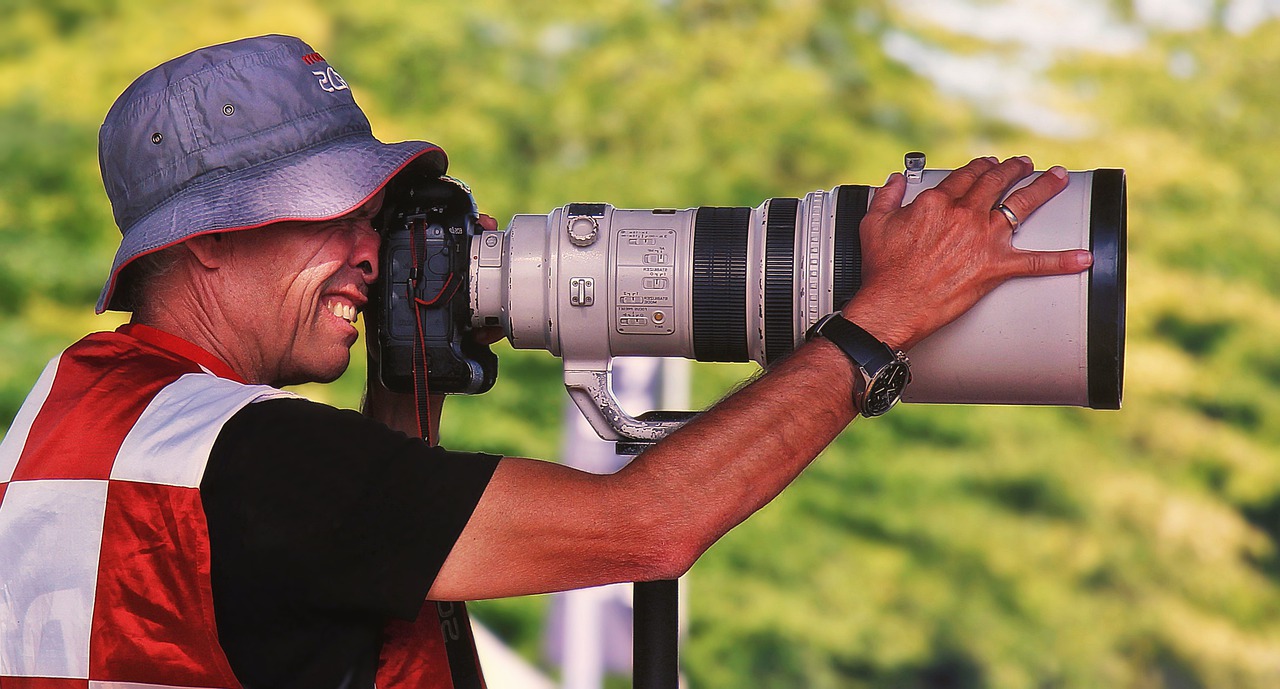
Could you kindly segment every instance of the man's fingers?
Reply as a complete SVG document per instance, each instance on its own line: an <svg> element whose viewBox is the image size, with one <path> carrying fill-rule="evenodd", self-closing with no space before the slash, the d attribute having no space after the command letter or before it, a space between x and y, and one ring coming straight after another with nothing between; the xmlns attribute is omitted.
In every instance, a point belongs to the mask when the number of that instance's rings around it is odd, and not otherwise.
<svg viewBox="0 0 1280 689"><path fill-rule="evenodd" d="M490 345L498 342L506 337L505 330L499 326L488 326L475 328L471 332L471 336L478 344L485 345Z"/></svg>
<svg viewBox="0 0 1280 689"><path fill-rule="evenodd" d="M1067 186L1067 173L1065 169L1059 166L1055 166L1039 176L1029 184L1011 193L1002 203L1013 212L1020 222L1024 222L1038 209ZM999 219L1004 222L1004 218Z"/></svg>
<svg viewBox="0 0 1280 689"><path fill-rule="evenodd" d="M1080 249L1076 250L1050 251L1015 251L1013 276L1047 276L1077 273L1090 267L1093 262L1092 254L1087 250Z"/></svg>
<svg viewBox="0 0 1280 689"><path fill-rule="evenodd" d="M968 193L973 185L984 175L997 166L997 159L993 157L976 158L964 166L953 171L944 178L935 188L950 198L959 198Z"/></svg>
<svg viewBox="0 0 1280 689"><path fill-rule="evenodd" d="M1021 156L1008 159L993 167L975 181L966 194L966 199L976 206L995 207L1010 188L1033 172L1034 167L1029 157Z"/></svg>

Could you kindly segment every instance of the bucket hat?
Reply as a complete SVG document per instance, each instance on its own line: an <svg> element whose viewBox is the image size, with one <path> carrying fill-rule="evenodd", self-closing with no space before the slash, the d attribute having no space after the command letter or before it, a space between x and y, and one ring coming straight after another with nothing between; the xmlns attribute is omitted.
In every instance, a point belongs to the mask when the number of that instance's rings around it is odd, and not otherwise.
<svg viewBox="0 0 1280 689"><path fill-rule="evenodd" d="M429 174L444 174L448 161L442 149L423 140L384 144L372 135L369 121L355 101L347 83L322 56L298 38L271 34L203 48L166 62L140 76L121 95L107 113L99 135L99 160L103 182L123 237L95 311L131 309L118 285L122 269L139 257L202 234L257 228L284 220L326 220L342 216L359 207L409 164L424 166Z"/></svg>

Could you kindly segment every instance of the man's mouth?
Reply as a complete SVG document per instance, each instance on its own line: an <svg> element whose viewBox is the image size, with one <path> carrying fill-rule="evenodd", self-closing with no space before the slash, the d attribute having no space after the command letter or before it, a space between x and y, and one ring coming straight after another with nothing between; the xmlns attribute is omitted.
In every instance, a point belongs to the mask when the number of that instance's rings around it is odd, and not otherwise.
<svg viewBox="0 0 1280 689"><path fill-rule="evenodd" d="M325 302L325 309L331 314L352 324L357 323L358 313L358 309L352 304L339 300L333 299Z"/></svg>

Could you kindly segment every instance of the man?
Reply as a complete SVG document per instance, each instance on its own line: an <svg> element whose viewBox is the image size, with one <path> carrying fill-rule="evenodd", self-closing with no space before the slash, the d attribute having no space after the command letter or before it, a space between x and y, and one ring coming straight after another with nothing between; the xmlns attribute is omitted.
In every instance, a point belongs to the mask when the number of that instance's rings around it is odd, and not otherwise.
<svg viewBox="0 0 1280 689"><path fill-rule="evenodd" d="M371 375L366 417L306 401L277 389L284 384L335 379L344 369L356 337L354 323L378 274L378 236L371 225L388 179L412 165L431 175L445 172L444 152L427 142L378 143L340 74L297 38L267 36L206 48L163 64L134 81L108 113L99 138L102 175L123 239L97 309L132 310L130 325L83 339L54 360L37 383L0 448L0 683L39 677L41 687L84 686L85 679L171 687L479 687L471 650L454 642L467 624L455 607L423 605L679 576L714 541L780 492L852 419L866 401L864 377L839 345L843 330L826 330L752 384L703 414L612 476L587 475L554 463L448 452L386 427L412 428L413 400L385 391ZM1065 172L1057 167L1000 201L1032 168L1029 159L974 160L904 208L902 175L891 175L862 222L864 287L840 313L885 353L909 348L1010 277L1079 272L1091 264L1087 251L1023 252L1011 247L1011 228L1065 186Z"/></svg>

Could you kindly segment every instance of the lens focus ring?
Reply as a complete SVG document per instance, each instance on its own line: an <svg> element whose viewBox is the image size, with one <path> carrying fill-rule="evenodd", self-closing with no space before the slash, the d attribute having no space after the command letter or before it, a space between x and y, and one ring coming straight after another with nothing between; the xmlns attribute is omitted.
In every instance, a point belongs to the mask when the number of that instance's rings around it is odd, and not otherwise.
<svg viewBox="0 0 1280 689"><path fill-rule="evenodd" d="M744 362L749 360L746 333L746 297L747 251L752 210L744 207L703 207L696 210L693 252L692 318L694 352L696 360L720 362Z"/></svg>
<svg viewBox="0 0 1280 689"><path fill-rule="evenodd" d="M862 185L845 185L835 188L836 206L834 225L833 292L833 309L840 309L860 290L862 279L862 261L859 228L868 207L869 197L869 187Z"/></svg>
<svg viewBox="0 0 1280 689"><path fill-rule="evenodd" d="M795 264L795 247L796 219L800 200L793 198L774 198L769 201L767 208L765 247L764 322L765 365L769 365L784 357L792 351L796 339L794 331L794 285L800 277Z"/></svg>

